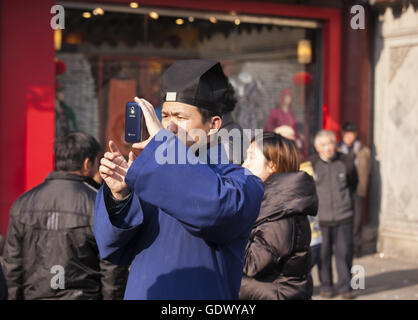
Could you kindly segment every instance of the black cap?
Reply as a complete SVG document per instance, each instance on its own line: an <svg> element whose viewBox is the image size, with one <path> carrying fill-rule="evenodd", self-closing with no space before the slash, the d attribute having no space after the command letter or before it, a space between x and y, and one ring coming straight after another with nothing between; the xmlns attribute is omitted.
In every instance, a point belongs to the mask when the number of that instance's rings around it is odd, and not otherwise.
<svg viewBox="0 0 418 320"><path fill-rule="evenodd" d="M180 60L173 63L165 72L162 77L162 102L180 102L185 103L217 113L221 114L225 106L226 93L228 89L228 80L223 71L220 63L215 61L198 59Z"/></svg>
<svg viewBox="0 0 418 320"><path fill-rule="evenodd" d="M357 128L355 124L350 122L345 122L342 126L342 131L345 132L357 132Z"/></svg>

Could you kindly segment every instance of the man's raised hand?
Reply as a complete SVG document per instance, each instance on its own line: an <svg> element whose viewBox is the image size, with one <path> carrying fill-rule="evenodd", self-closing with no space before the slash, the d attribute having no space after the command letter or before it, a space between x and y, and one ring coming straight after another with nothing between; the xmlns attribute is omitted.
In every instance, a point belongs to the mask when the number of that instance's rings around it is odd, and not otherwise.
<svg viewBox="0 0 418 320"><path fill-rule="evenodd" d="M130 166L135 158L134 154L130 151L129 157L129 161L127 162L119 150L116 144L111 140L109 142L109 148L110 152L106 152L100 162L99 172L101 176L111 191L113 195L116 199L122 199L129 194L130 190L125 181L125 177Z"/></svg>
<svg viewBox="0 0 418 320"><path fill-rule="evenodd" d="M132 146L133 149L137 149L141 152L151 140L158 132L161 129L163 129L163 127L157 116L154 108L151 103L150 103L144 99L141 99L135 96L134 100L140 107L143 113L148 132L150 136L147 140L138 143L134 143Z"/></svg>

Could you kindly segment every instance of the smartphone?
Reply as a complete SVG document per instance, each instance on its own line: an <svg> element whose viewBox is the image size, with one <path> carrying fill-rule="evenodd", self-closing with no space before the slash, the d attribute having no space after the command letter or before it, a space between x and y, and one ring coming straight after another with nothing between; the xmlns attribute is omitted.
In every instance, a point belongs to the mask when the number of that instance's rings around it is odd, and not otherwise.
<svg viewBox="0 0 418 320"><path fill-rule="evenodd" d="M141 109L139 105L135 102L126 102L125 121L125 141L129 143L134 143L143 141L148 139L149 135L146 126L144 117Z"/></svg>

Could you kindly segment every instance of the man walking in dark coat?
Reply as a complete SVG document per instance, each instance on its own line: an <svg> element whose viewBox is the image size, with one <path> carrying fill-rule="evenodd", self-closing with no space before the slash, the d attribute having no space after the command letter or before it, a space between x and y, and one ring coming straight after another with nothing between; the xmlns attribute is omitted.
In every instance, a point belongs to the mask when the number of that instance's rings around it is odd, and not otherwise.
<svg viewBox="0 0 418 320"><path fill-rule="evenodd" d="M229 162L220 143L208 148L195 149L195 145L204 146L222 125L221 111L224 104L228 83L219 63L205 60L186 60L176 62L168 68L163 77L162 123L160 123L152 105L142 99L134 98L143 111L150 139L132 146L142 151L136 159L132 151L127 163L113 142L109 143L110 150L101 161L100 172L105 182L97 197L95 211L95 235L99 246L101 257L117 263L131 265L125 299L237 299L241 282L245 248L251 228L257 216L263 194L262 181L242 168Z"/></svg>
<svg viewBox="0 0 418 320"><path fill-rule="evenodd" d="M358 184L354 194L353 193L354 211L354 255L360 257L362 253L362 234L363 214L363 210L368 189L369 179L371 167L371 156L370 149L359 140L358 139L358 131L356 126L352 123L347 122L342 125L342 142L339 151L352 157L358 174Z"/></svg>
<svg viewBox="0 0 418 320"><path fill-rule="evenodd" d="M55 171L50 173L44 182L19 197L11 207L8 232L5 246L4 263L4 271L7 280L9 299L76 299L121 299L123 294L127 277L127 268L116 266L99 259L99 254L93 233L93 211L97 191L86 182L86 178L92 178L98 170L100 146L94 138L83 133L72 133L56 139L54 148L55 158Z"/></svg>
<svg viewBox="0 0 418 320"><path fill-rule="evenodd" d="M333 247L335 244L335 254L338 277L337 291L343 298L352 299L351 288L351 271L353 255L353 204L351 196L357 185L357 175L353 160L350 156L336 152L336 139L335 135L332 131L322 130L316 135L314 144L318 154L311 158L319 201L318 218L322 235L320 278L321 283L320 290L320 295L324 297L333 297L332 263Z"/></svg>

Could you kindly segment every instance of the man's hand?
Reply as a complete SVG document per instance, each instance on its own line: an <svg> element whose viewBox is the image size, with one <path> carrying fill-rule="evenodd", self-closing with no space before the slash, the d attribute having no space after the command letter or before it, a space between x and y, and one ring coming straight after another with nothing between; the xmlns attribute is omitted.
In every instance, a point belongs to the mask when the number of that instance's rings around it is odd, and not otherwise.
<svg viewBox="0 0 418 320"><path fill-rule="evenodd" d="M111 191L114 198L121 200L129 194L130 190L125 181L125 177L130 166L135 159L135 157L132 151L129 154L129 161L127 162L123 156L114 142L110 140L109 145L110 152L106 152L100 162L99 171L101 176Z"/></svg>
<svg viewBox="0 0 418 320"><path fill-rule="evenodd" d="M163 127L156 114L153 106L149 102L144 99L137 98L136 96L134 100L136 101L142 110L147 128L150 137L146 140L138 143L134 143L132 146L133 149L137 149L140 153L151 140Z"/></svg>

